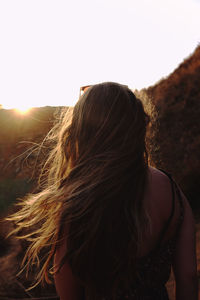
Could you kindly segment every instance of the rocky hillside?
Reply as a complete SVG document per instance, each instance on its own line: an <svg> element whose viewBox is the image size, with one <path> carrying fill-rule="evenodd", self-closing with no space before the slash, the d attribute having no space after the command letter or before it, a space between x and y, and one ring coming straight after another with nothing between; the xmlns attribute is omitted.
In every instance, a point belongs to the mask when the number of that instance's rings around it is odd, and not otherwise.
<svg viewBox="0 0 200 300"><path fill-rule="evenodd" d="M200 104L200 46L196 48L193 54L182 62L175 71L166 78L163 79L153 86L138 92L139 96L143 99L145 104L148 104L148 101L152 101L155 106L157 113L156 117L157 125L157 131L151 132L153 144L151 148L151 154L153 163L158 167L166 170L173 175L184 191L193 207L200 206L199 192L200 180Z"/></svg>
<svg viewBox="0 0 200 300"><path fill-rule="evenodd" d="M1 139L0 148L0 165L1 171L4 170L0 174L0 178L8 175L9 174L12 176L19 176L24 177L26 172L20 167L20 163L27 157L29 158L29 161L37 155L38 144L42 142L47 133L53 125L54 123L55 116L54 116L56 108L54 107L44 107L40 108L35 108L31 109L29 113L22 115L14 110L10 110L0 109L0 141ZM24 166L26 170L26 166L24 165ZM26 175L30 175L29 173Z"/></svg>
<svg viewBox="0 0 200 300"><path fill-rule="evenodd" d="M16 198L21 196L32 189L39 170L39 164L44 154L39 146L42 142L46 135L53 125L56 117L56 112L61 108L49 107L44 107L42 108L33 108L28 114L22 115L14 110L8 110L0 109L0 191L1 189L0 198L0 213L4 212L7 208Z"/></svg>

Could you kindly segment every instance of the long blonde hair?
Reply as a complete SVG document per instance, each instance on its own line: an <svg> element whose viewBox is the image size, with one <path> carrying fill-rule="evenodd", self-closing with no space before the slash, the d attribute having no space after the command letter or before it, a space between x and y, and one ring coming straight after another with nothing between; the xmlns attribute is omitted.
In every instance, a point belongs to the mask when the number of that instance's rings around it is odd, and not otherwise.
<svg viewBox="0 0 200 300"><path fill-rule="evenodd" d="M46 247L48 251L42 261L41 270L36 279L37 283L44 279L48 282L51 269L51 262L59 242L67 232L67 252L60 266L68 259L73 273L82 283L86 290L88 299L97 299L102 296L109 295L114 298L118 286L125 287L132 279L137 256L141 243L141 235L147 223L147 215L144 202L144 192L147 179L148 158L145 145L146 127L148 123L148 117L143 108L142 104L127 87L116 83L107 82L90 87L80 98L74 108L71 116L67 113L62 115L61 120L51 132L49 138L52 142L52 148L43 170L43 190L35 195L27 195L21 204L21 209L14 215L9 218L16 222L15 232L19 238L30 240L30 245L25 255L24 261L27 261L27 266L41 262L39 254Z"/></svg>

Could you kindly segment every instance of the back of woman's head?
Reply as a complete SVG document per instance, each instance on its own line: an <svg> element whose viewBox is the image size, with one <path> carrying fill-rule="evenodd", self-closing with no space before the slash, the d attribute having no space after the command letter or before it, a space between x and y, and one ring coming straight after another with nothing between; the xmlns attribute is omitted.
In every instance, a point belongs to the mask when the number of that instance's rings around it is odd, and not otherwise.
<svg viewBox="0 0 200 300"><path fill-rule="evenodd" d="M76 157L81 161L90 157L106 155L114 155L114 157L121 155L127 156L134 153L135 158L143 155L145 148L146 115L145 115L142 104L126 86L108 82L108 83L97 84L89 88L78 101L74 108L73 116L70 131L70 137L73 148L72 152L77 154Z"/></svg>

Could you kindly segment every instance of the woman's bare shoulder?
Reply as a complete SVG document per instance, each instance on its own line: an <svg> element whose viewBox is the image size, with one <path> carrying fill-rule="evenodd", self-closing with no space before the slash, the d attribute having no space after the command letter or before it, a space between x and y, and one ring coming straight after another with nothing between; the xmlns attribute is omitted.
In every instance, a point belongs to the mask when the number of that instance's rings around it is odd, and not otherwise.
<svg viewBox="0 0 200 300"><path fill-rule="evenodd" d="M146 197L149 198L150 204L153 212L158 213L159 211L160 216L163 216L164 220L168 218L171 212L172 206L172 187L170 179L166 174L159 170L153 167L149 167L148 185Z"/></svg>
<svg viewBox="0 0 200 300"><path fill-rule="evenodd" d="M148 169L150 173L154 176L158 176L164 178L168 178L168 176L162 171L161 170L151 166L149 166Z"/></svg>
<svg viewBox="0 0 200 300"><path fill-rule="evenodd" d="M159 190L162 194L162 192L166 190L166 189L171 191L171 182L169 176L167 175L162 171L153 167L149 166L149 170L148 168L149 174L149 182L152 187L157 189L157 193L158 191ZM165 190L162 190L163 189Z"/></svg>

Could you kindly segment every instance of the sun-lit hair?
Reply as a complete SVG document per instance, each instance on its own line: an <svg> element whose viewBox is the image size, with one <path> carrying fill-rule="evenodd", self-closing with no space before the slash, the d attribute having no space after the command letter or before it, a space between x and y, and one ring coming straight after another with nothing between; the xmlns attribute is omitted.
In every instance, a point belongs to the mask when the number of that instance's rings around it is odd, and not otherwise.
<svg viewBox="0 0 200 300"><path fill-rule="evenodd" d="M48 280L52 265L51 262L59 241L67 234L67 253L60 266L67 260L71 266L73 274L78 278L85 288L87 299L97 299L109 294L113 300L119 287L126 288L135 275L134 271L141 243L141 237L149 220L144 205L144 192L147 179L148 161L145 144L146 127L148 123L148 117L144 111L141 101L137 99L130 89L120 84L108 82L92 86L81 96L70 115L67 113L62 115L61 120L51 132L50 136L54 146L45 165L42 179L44 186L42 191L34 195L28 195L22 203L22 209L10 218L15 221L16 225L15 233L31 242L24 259L30 265L36 262L40 263L39 254L44 247L48 249L46 256L42 258L41 270L37 278L37 282L44 279ZM27 228L27 233L23 234L25 228Z"/></svg>

